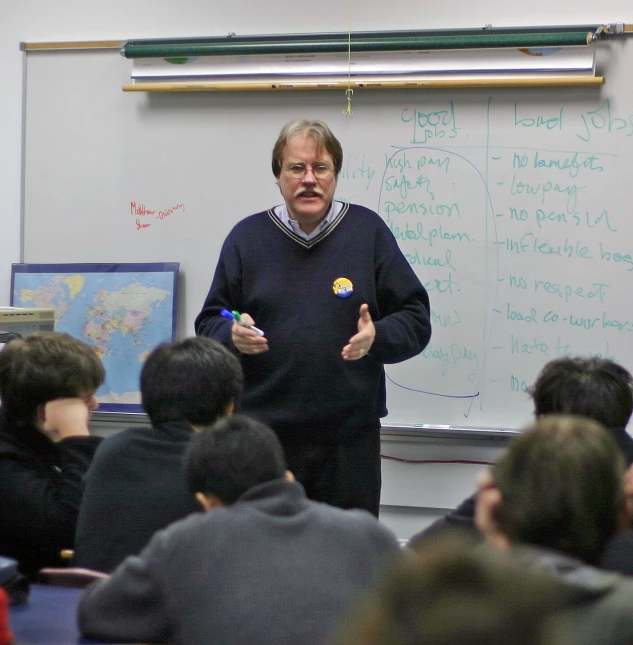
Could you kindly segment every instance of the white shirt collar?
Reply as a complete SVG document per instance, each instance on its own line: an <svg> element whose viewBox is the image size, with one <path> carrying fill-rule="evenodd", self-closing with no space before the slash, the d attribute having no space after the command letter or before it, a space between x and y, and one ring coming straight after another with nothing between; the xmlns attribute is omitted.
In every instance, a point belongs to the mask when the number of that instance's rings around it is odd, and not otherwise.
<svg viewBox="0 0 633 645"><path fill-rule="evenodd" d="M333 200L331 205L325 217L311 233L304 232L300 227L299 222L291 218L285 203L273 208L273 212L278 219L287 227L300 237L308 241L320 234L329 226L342 210L344 203L339 201Z"/></svg>

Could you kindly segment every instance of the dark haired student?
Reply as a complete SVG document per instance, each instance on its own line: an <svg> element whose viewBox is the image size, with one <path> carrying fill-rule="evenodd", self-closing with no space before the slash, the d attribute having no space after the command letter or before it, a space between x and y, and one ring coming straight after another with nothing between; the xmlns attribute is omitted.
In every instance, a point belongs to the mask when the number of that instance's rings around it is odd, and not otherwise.
<svg viewBox="0 0 633 645"><path fill-rule="evenodd" d="M633 377L629 371L611 359L596 357L577 356L554 359L543 367L534 384L528 391L533 400L535 417L554 414L566 414L584 417L598 422L605 426L621 451L628 467L633 463L633 438L625 431L633 412ZM603 553L601 567L633 576L633 530L629 529L614 536ZM431 533L449 528L461 528L475 531L474 519L476 494L461 502L459 507L411 539L413 543Z"/></svg>
<svg viewBox="0 0 633 645"><path fill-rule="evenodd" d="M139 556L127 558L111 575L87 588L79 604L78 619L81 634L94 639L122 642L168 642L174 645L322 645L329 631L345 616L347 610L369 584L384 560L400 551L393 534L366 511L348 511L308 500L302 487L287 470L283 450L274 433L266 425L244 416L237 415L221 419L216 425L195 435L185 456L185 470L189 488L207 512L194 514L156 533Z"/></svg>
<svg viewBox="0 0 633 645"><path fill-rule="evenodd" d="M108 437L100 447L86 476L85 489L78 522L73 565L109 573L127 556L139 553L155 532L199 509L194 498L187 488L182 470L182 456L195 431L232 412L241 393L243 380L241 368L236 357L215 341L205 338L189 338L178 342L162 344L150 354L141 372L142 404L152 423L152 427L135 427Z"/></svg>
<svg viewBox="0 0 633 645"><path fill-rule="evenodd" d="M0 482L0 554L18 560L21 573L33 578L40 568L47 566L61 566L60 550L72 547L81 496L81 483L101 438L90 436L88 425L91 413L98 405L94 396L96 390L103 383L105 372L97 355L89 346L67 335L53 332L38 332L21 339L10 341L0 353Z"/></svg>

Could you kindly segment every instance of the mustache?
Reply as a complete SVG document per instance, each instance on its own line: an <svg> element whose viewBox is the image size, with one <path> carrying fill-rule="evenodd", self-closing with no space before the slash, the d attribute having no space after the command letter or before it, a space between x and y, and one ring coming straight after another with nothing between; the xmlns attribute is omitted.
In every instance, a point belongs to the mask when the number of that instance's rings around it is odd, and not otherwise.
<svg viewBox="0 0 633 645"><path fill-rule="evenodd" d="M301 188L296 191L294 195L295 198L303 196L311 196L315 195L317 196L324 197L325 193L318 187L312 188Z"/></svg>

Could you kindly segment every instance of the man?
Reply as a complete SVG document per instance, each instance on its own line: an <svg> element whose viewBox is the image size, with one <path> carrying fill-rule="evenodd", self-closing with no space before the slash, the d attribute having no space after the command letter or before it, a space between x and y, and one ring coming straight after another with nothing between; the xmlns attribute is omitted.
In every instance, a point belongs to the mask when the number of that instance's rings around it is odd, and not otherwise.
<svg viewBox="0 0 633 645"><path fill-rule="evenodd" d="M568 414L582 416L603 424L610 432L625 457L627 465L633 464L633 439L625 431L633 411L633 376L623 367L611 360L597 357L563 357L551 361L544 366L529 392L533 400L535 417L548 414ZM474 530L475 494L460 503L459 507L421 533L412 538L413 543L423 535L450 527ZM605 554L607 568L627 573L622 567L627 566L633 574L633 553L625 559L626 548L619 548L617 558L615 552L612 558L610 548ZM624 539L628 541L623 535L616 538L618 544ZM633 533L630 538L633 542Z"/></svg>
<svg viewBox="0 0 633 645"><path fill-rule="evenodd" d="M286 203L244 219L231 231L224 244L207 299L195 323L196 334L212 337L241 354L245 377L243 410L270 425L280 438L291 470L304 486L309 497L345 508L365 508L378 516L380 493L380 418L386 415L384 364L400 362L420 353L430 340L429 298L383 220L375 213L363 207L333 200L343 157L341 146L324 122L296 120L283 127L272 153L272 171ZM220 316L223 309L238 311L247 325L257 324L266 335Z"/></svg>
<svg viewBox="0 0 633 645"><path fill-rule="evenodd" d="M488 542L504 550L511 550L512 555L527 566L548 571L562 581L568 595L567 612L577 643L621 645L633 643L633 580L595 568L611 538L623 527L630 524L633 510L625 495L624 480L624 459L614 440L602 425L582 417L542 416L533 426L511 441L507 451L493 469L480 478L476 509L476 524Z"/></svg>
<svg viewBox="0 0 633 645"><path fill-rule="evenodd" d="M60 551L72 547L81 496L81 482L100 440L90 435L88 425L91 413L97 406L95 391L103 382L105 373L99 358L89 346L67 335L53 332L38 332L19 340L11 340L0 353L0 508L0 554L17 560L22 573L32 578L43 566L61 566Z"/></svg>
<svg viewBox="0 0 633 645"><path fill-rule="evenodd" d="M398 545L392 533L364 511L346 511L308 500L300 484L287 471L282 449L274 433L260 422L239 415L225 418L193 438L184 462L188 486L208 512L189 517L156 534L140 555L129 557L109 578L90 585L80 601L78 619L81 633L91 638L132 642L168 642L180 645L211 643L218 645L320 645L331 628L344 616L349 605L366 586L386 556L398 553Z"/></svg>
<svg viewBox="0 0 633 645"><path fill-rule="evenodd" d="M178 342L161 344L151 353L142 369L140 386L143 406L152 423L152 427L135 427L108 437L100 447L86 476L85 490L78 521L73 565L103 572L111 572L127 555L138 554L157 530L199 509L195 500L187 488L181 464L184 451L195 431L232 412L242 390L243 380L241 368L236 357L214 340L203 338L189 338Z"/></svg>

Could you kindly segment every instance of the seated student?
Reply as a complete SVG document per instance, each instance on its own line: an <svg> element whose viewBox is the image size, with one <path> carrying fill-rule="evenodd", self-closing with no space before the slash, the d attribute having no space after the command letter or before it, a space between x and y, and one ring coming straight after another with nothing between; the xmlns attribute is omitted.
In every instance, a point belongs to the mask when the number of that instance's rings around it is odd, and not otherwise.
<svg viewBox="0 0 633 645"><path fill-rule="evenodd" d="M622 454L610 433L600 424L582 417L548 415L540 417L533 426L511 440L507 451L495 466L480 476L476 507L476 523L487 542L503 550L528 567L546 571L563 583L568 597L566 614L574 631L574 642L589 645L630 645L633 641L633 582L630 578L596 568L608 543L616 533L631 522L632 510L624 484L625 465Z"/></svg>
<svg viewBox="0 0 633 645"><path fill-rule="evenodd" d="M232 412L242 390L243 380L241 367L237 358L217 342L206 338L188 338L184 340L158 346L149 356L142 369L140 380L142 403L153 427L134 427L111 436L102 443L85 478L85 488L77 528L73 566L108 572L112 571L126 556L139 553L155 532L199 509L192 494L188 491L182 470L182 456L195 431Z"/></svg>
<svg viewBox="0 0 633 645"><path fill-rule="evenodd" d="M608 428L623 454L628 465L633 464L633 440L625 430L633 412L633 376L623 367L611 360L595 357L563 357L551 361L545 365L529 392L534 402L534 413L537 418L546 414L568 414L582 416L596 421ZM421 537L446 528L463 528L467 530L476 530L474 524L475 494L460 503L459 507L411 539L412 544ZM610 555L611 549L604 553L612 569L627 573L623 568L627 565L633 574L633 547L627 561L625 556L626 548L619 548L617 561ZM629 540L623 536L617 536L616 541ZM633 546L633 532L630 539Z"/></svg>
<svg viewBox="0 0 633 645"><path fill-rule="evenodd" d="M531 571L493 549L482 546L460 534L446 531L418 544L415 552L404 552L389 568L379 583L354 611L329 643L337 645L576 645L570 637L564 620L558 615L564 605L562 585L541 572Z"/></svg>
<svg viewBox="0 0 633 645"><path fill-rule="evenodd" d="M37 332L22 339L10 341L0 353L0 515L0 554L18 560L21 573L32 578L43 566L63 566L59 551L73 546L75 529L81 497L81 482L100 440L90 435L88 425L91 413L97 406L94 393L104 380L105 373L99 358L89 346L65 334L50 332Z"/></svg>
<svg viewBox="0 0 633 645"><path fill-rule="evenodd" d="M262 423L241 415L226 418L193 438L184 461L189 488L208 512L193 515L157 533L140 555L127 558L108 578L89 585L79 603L78 617L81 634L96 639L149 642L167 641L176 645L208 643L239 645L320 645L331 627L344 616L349 604L366 586L385 557L400 551L394 535L365 510L343 510L308 500L301 485L287 472L282 448L274 432Z"/></svg>

